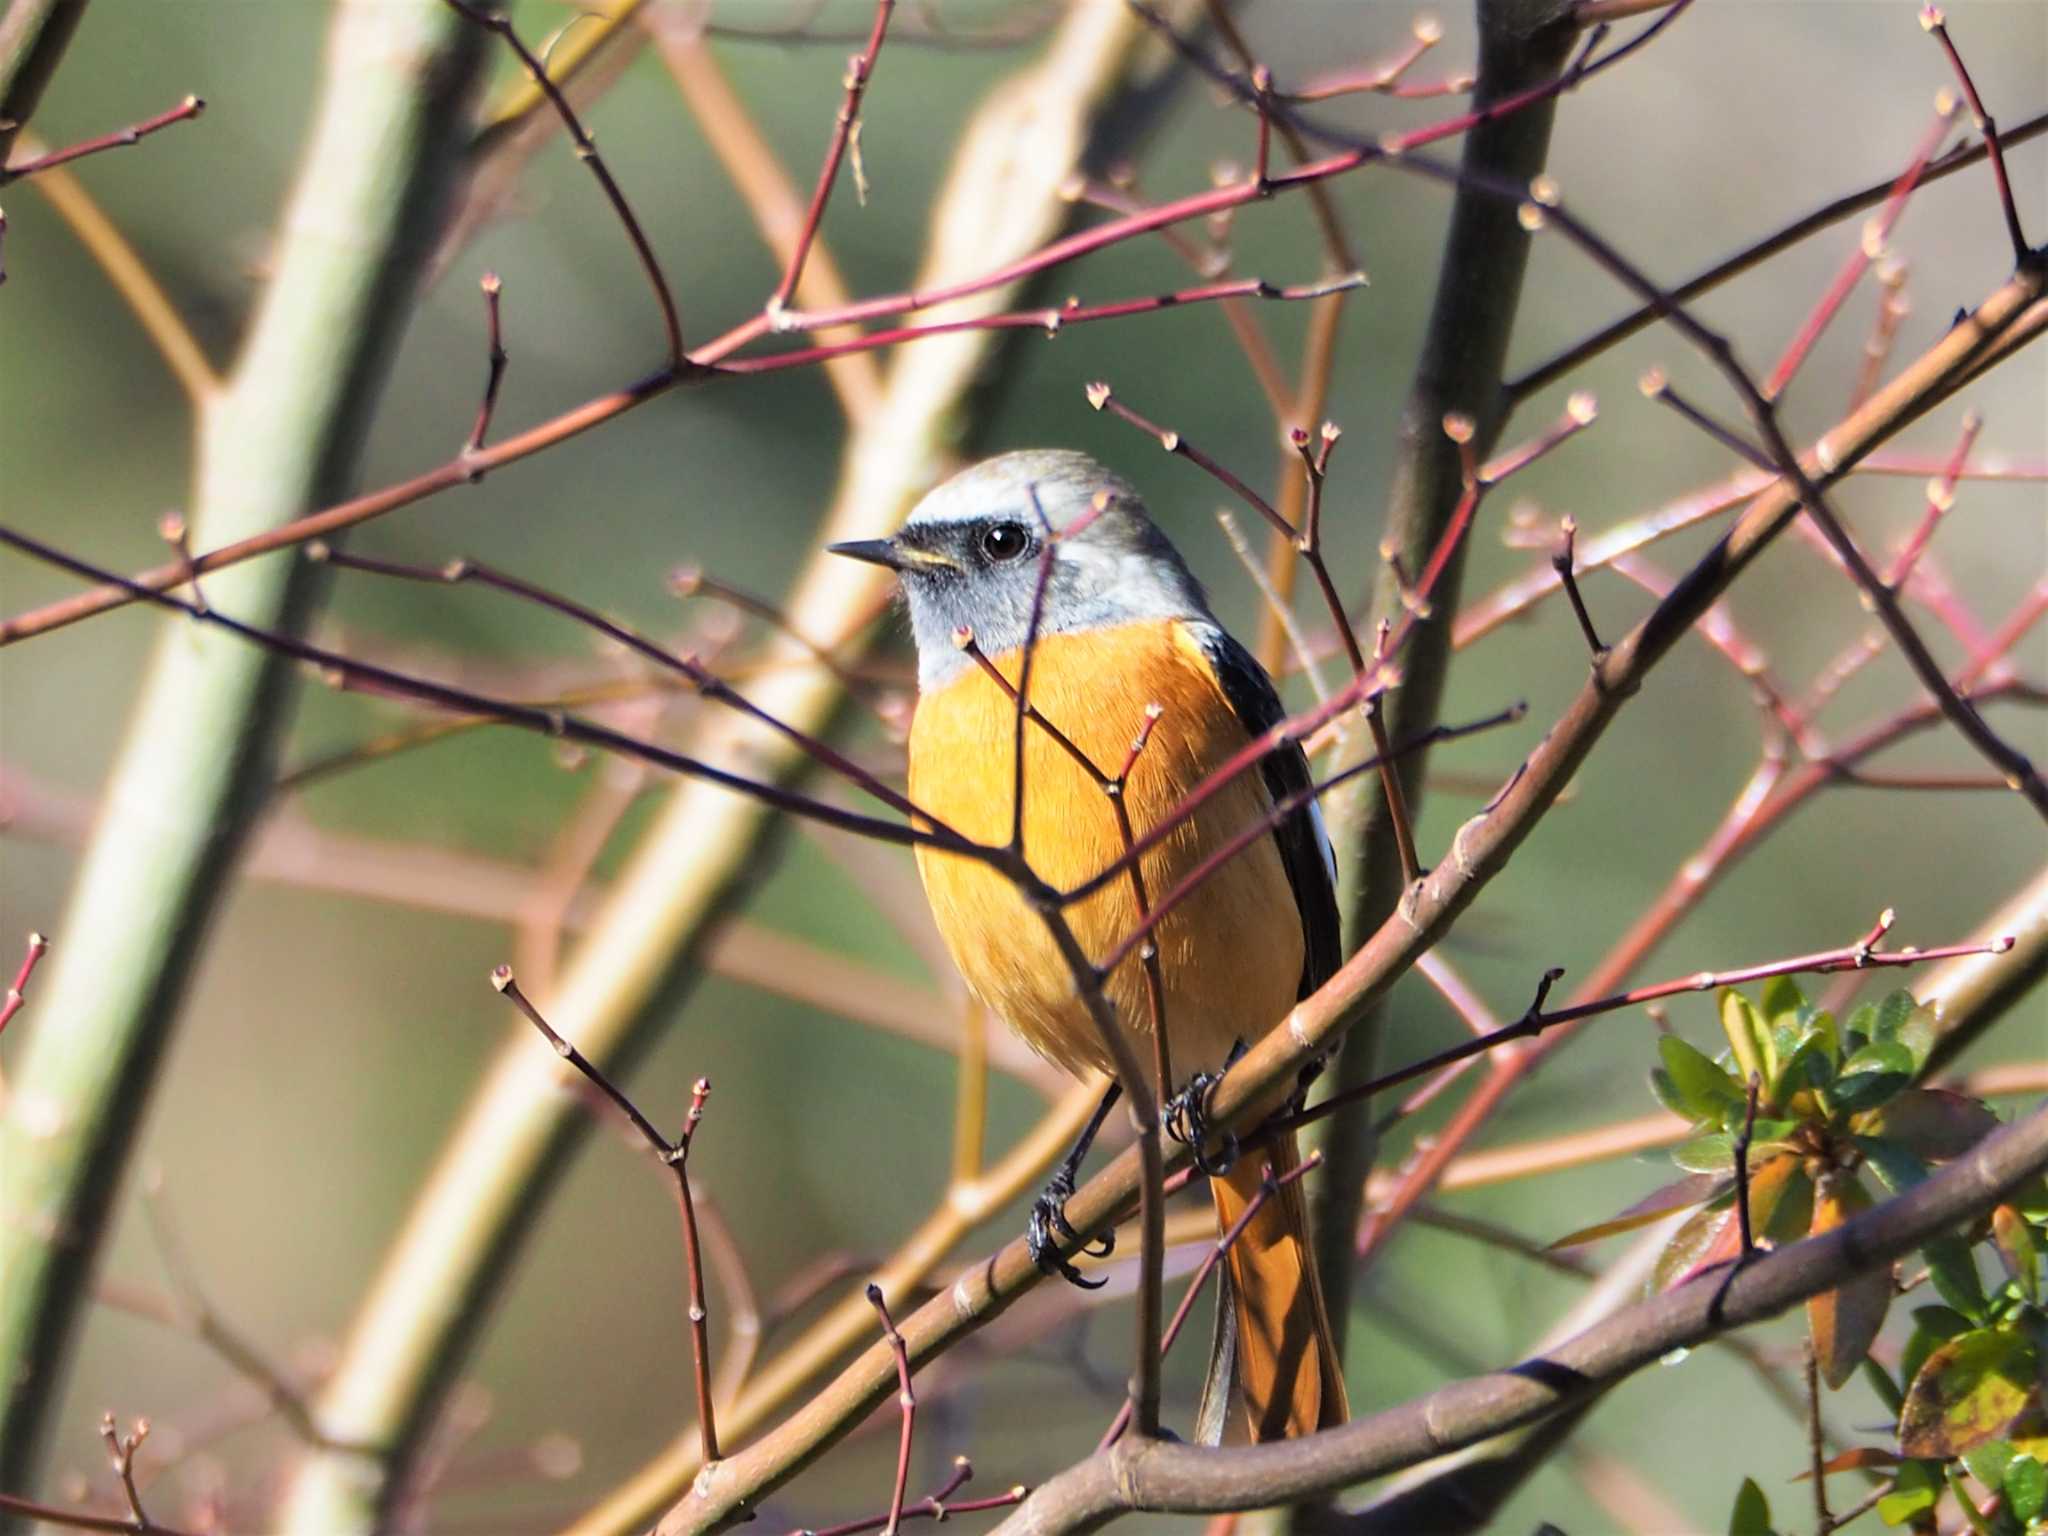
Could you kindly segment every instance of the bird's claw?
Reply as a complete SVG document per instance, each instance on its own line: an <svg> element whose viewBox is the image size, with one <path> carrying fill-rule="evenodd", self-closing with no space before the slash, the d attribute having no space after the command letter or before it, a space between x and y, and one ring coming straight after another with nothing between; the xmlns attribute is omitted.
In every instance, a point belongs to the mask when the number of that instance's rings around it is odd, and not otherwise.
<svg viewBox="0 0 2048 1536"><path fill-rule="evenodd" d="M1162 1126L1169 1137L1189 1147L1195 1167L1207 1177L1219 1177L1227 1173L1235 1162L1239 1151L1238 1138L1232 1133L1223 1133L1219 1147L1213 1155L1204 1150L1212 1135L1207 1109L1208 1095L1223 1074L1199 1071L1180 1092L1167 1101L1162 1116Z"/></svg>
<svg viewBox="0 0 2048 1536"><path fill-rule="evenodd" d="M1034 1262L1043 1273L1059 1275L1072 1285L1089 1290L1101 1288L1107 1281L1087 1278L1060 1251L1060 1237L1079 1242L1082 1236L1066 1218L1064 1206L1075 1190L1072 1178L1063 1170L1057 1172L1034 1202L1027 1225L1027 1247ZM1106 1233L1092 1243L1084 1243L1079 1252L1094 1257L1106 1257L1114 1251L1114 1233Z"/></svg>

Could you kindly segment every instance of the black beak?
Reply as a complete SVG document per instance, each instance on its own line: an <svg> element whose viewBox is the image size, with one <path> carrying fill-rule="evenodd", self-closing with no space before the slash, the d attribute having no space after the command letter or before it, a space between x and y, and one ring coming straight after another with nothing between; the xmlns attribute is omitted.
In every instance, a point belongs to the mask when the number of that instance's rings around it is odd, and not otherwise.
<svg viewBox="0 0 2048 1536"><path fill-rule="evenodd" d="M907 562L892 539L871 539L842 542L827 546L827 552L899 571L903 570Z"/></svg>

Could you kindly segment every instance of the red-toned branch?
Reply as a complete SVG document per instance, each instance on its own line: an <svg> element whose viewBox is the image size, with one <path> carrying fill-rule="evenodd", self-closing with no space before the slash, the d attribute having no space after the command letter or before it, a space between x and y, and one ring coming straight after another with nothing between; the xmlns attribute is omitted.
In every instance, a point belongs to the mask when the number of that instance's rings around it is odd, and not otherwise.
<svg viewBox="0 0 2048 1536"><path fill-rule="evenodd" d="M1322 1164L1321 1153L1316 1151L1303 1158L1299 1164L1276 1178L1271 1163L1265 1166L1261 1183L1237 1219L1216 1240L1202 1258L1160 1339L1161 1360L1168 1354L1213 1271L1279 1189L1298 1180ZM1124 1403L1097 1446L1098 1451L1116 1443L1128 1429L1131 1415L1129 1402Z"/></svg>
<svg viewBox="0 0 2048 1536"><path fill-rule="evenodd" d="M768 302L768 313L780 329L801 279L807 257L818 232L838 171L858 128L860 107L878 59L896 0L877 0L875 17L864 50L850 59L844 83L845 93L835 124L831 141L783 279Z"/></svg>
<svg viewBox="0 0 2048 1536"><path fill-rule="evenodd" d="M500 309L501 281L495 273L486 272L479 282L487 309L488 367L487 380L478 413L464 449L466 454L475 454L482 450L495 408L508 358L502 342Z"/></svg>
<svg viewBox="0 0 2048 1536"><path fill-rule="evenodd" d="M1923 27L1933 35L1945 53L1962 89L1971 111L1973 124L1981 137L1990 161L2000 203L2016 263L2025 264L2032 255L2022 229L2014 195L2005 165L1999 131L1985 107L1967 67L1947 31L1944 14L1935 4L1923 4L1920 15Z"/></svg>
<svg viewBox="0 0 2048 1536"><path fill-rule="evenodd" d="M1887 908L1872 929L1854 943L1823 951L1722 971L1704 971L1545 1012L1543 1005L1552 984L1564 974L1560 967L1544 973L1532 1006L1515 1022L1483 1036L1474 1037L1277 1121L1271 1129L1275 1134L1311 1123L1382 1092L1515 1040L1534 1038L1552 1027L1682 994L1742 985L1778 976L1833 973L1887 967L1904 967L1962 956L2005 953L2014 944L2010 936L1983 943L1882 951L1875 947L1891 926L1895 914Z"/></svg>
<svg viewBox="0 0 2048 1536"><path fill-rule="evenodd" d="M881 1287L870 1282L866 1290L867 1299L879 1315L883 1332L896 1360L899 1383L898 1404L902 1413L897 1462L887 1517L883 1529L884 1536L895 1536L901 1524L912 1452L917 1404L907 1346L891 1317ZM714 1453L707 1453L706 1462L716 1458Z"/></svg>
<svg viewBox="0 0 2048 1536"><path fill-rule="evenodd" d="M685 1243L689 1301L688 1312L699 1423L704 1459L707 1464L718 1460L708 1316L696 1216L687 1173L687 1156L711 1086L707 1079L696 1080L682 1135L673 1143L663 1136L624 1091L555 1029L518 986L509 965L500 965L491 972L491 982L541 1034L556 1053L611 1101L674 1176Z"/></svg>
<svg viewBox="0 0 2048 1536"><path fill-rule="evenodd" d="M173 107L122 129L39 155L0 169L0 187L81 158L108 150L136 145L146 137L172 125L198 118L205 110L205 102L196 95L188 95Z"/></svg>
<svg viewBox="0 0 2048 1536"><path fill-rule="evenodd" d="M1767 398L1778 398L1866 270L1882 254L1912 192L1947 133L1956 103L1946 92L1938 102L1935 118L1907 167L1897 179L1878 216L1873 219L1835 277L1780 358L1761 390Z"/></svg>
<svg viewBox="0 0 2048 1536"><path fill-rule="evenodd" d="M34 970L49 947L47 939L37 931L28 935L23 959L0 1004L0 1031L4 1031L8 1024L24 1004L27 989Z"/></svg>
<svg viewBox="0 0 2048 1536"><path fill-rule="evenodd" d="M544 93L574 145L577 158L589 168L626 233L657 300L666 333L669 367L682 372L688 363L678 308L658 259L631 206L558 83L517 34L508 16L483 10L466 0L446 0L447 4L474 23L498 35L516 55L537 87Z"/></svg>

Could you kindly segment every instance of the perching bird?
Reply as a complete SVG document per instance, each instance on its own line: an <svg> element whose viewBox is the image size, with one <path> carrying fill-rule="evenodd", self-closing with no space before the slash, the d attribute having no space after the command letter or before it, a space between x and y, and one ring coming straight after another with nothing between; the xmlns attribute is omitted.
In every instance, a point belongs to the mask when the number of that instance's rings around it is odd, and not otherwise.
<svg viewBox="0 0 2048 1536"><path fill-rule="evenodd" d="M1012 833L1016 702L967 650L969 640L1016 687L1049 532L1052 554L1029 676L1029 704L1108 776L1117 774L1152 706L1158 718L1122 792L1137 835L1166 820L1187 791L1284 715L1275 688L1259 665L1211 614L1200 586L1128 484L1077 451L1035 450L1004 454L962 472L925 496L895 537L833 546L834 550L899 572L918 653L920 694L909 741L909 798L938 821L976 842L1004 844ZM1174 1085L1223 1070L1236 1049L1261 1037L1341 963L1332 852L1312 803L1251 843L1163 918L1155 930ZM1229 1438L1280 1439L1344 1421L1346 1394L1316 1273L1300 1185L1291 1183L1269 1202L1227 1254L1236 1336L1211 1385L1233 1368L1244 1420L1218 1429ZM1037 1051L1075 1075L1115 1068L1044 922L1005 876L982 863L920 845L917 862L938 929L973 993ZM1044 728L1025 730L1023 854L1041 878L1064 891L1096 875L1125 853L1115 810L1099 784ZM1214 850L1311 782L1303 752L1289 745L1206 801L1141 861L1153 904ZM1130 881L1118 878L1065 911L1082 948L1098 963L1134 930L1141 914ZM1151 1065L1151 1015L1143 964L1135 952L1108 977L1106 992L1139 1060ZM1236 1220L1261 1184L1264 1147L1210 1182L1222 1229ZM1290 1135L1269 1150L1276 1173L1295 1166L1299 1153Z"/></svg>

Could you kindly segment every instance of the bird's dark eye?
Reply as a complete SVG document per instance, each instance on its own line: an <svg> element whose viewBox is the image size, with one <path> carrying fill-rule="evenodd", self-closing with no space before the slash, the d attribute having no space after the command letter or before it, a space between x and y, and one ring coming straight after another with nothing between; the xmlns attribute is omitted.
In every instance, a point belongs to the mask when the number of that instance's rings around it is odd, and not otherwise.
<svg viewBox="0 0 2048 1536"><path fill-rule="evenodd" d="M990 525L981 533L980 548L983 555L992 562L1006 562L1016 559L1025 553L1030 546L1030 537L1023 525L1013 522L1000 522Z"/></svg>

